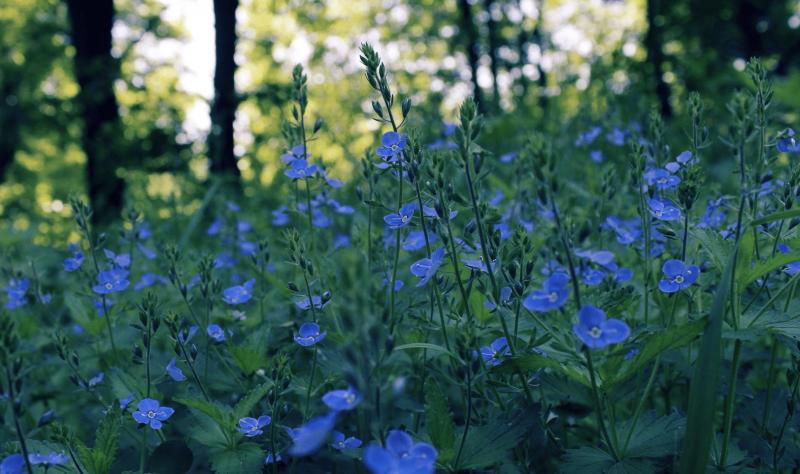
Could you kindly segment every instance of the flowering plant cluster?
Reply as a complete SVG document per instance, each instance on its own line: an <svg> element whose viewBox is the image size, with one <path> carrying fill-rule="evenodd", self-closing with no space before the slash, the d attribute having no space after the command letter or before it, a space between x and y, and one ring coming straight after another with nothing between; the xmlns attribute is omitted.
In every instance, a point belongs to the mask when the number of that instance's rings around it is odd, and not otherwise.
<svg viewBox="0 0 800 474"><path fill-rule="evenodd" d="M454 123L430 128L414 116L411 99L394 96L385 63L371 46L362 45L360 58L375 99L371 104L381 135L362 160L360 176L347 183L330 176L317 141L324 122L307 126L309 93L303 67L293 69L291 120L285 125L285 151L276 185L286 191L269 202L228 191L183 205L192 214L161 219L159 212L129 210L115 229L96 229L89 206L73 198L77 237L54 251L59 257L11 261L3 273L4 311L0 317L0 402L4 410L0 473L69 472L365 472L385 474L448 472L790 472L800 464L797 406L800 381L798 298L800 154L793 129L771 123L772 88L760 61L748 64L753 91L738 93L729 103L730 122L714 133L705 118L703 100L693 93L686 104L688 134L676 133L655 113L621 127L590 116L569 125L570 135L520 132L498 140L473 99L465 100ZM737 172L738 182L717 182L707 168L714 146L725 150Z"/></svg>

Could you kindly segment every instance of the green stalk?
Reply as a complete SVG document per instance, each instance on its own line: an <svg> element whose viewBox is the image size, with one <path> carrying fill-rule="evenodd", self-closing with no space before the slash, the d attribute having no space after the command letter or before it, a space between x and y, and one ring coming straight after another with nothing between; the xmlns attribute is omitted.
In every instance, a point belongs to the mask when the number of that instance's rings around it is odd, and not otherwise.
<svg viewBox="0 0 800 474"><path fill-rule="evenodd" d="M730 440L735 400L736 389L740 355L742 343L740 339L736 339L734 343L734 351L729 379L729 383L723 422L724 429L723 436L723 442L720 456L718 464L718 469L724 469L726 462Z"/></svg>
<svg viewBox="0 0 800 474"><path fill-rule="evenodd" d="M615 461L619 461L621 459L616 446L616 440L612 440L607 430L604 418L599 390L597 383L591 352L587 347L584 351L586 357L590 378L597 422L603 437L610 450Z"/></svg>

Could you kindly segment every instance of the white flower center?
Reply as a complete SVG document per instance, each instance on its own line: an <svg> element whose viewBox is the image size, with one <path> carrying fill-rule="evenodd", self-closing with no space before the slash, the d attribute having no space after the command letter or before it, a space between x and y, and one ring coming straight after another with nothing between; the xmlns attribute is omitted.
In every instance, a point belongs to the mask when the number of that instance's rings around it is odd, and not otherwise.
<svg viewBox="0 0 800 474"><path fill-rule="evenodd" d="M684 282L684 278L682 275L678 275L674 278L674 282L678 284L682 284Z"/></svg>
<svg viewBox="0 0 800 474"><path fill-rule="evenodd" d="M548 297L549 302L553 303L557 301L558 299L558 294L555 292L551 292Z"/></svg>
<svg viewBox="0 0 800 474"><path fill-rule="evenodd" d="M109 290L113 288L113 284L109 282L104 285L106 289L110 289Z"/></svg>
<svg viewBox="0 0 800 474"><path fill-rule="evenodd" d="M589 334L591 337L596 339L600 337L602 335L602 331L599 327L595 326L590 329Z"/></svg>
<svg viewBox="0 0 800 474"><path fill-rule="evenodd" d="M147 417L151 419L155 418L156 414L153 410L149 411L148 410Z"/></svg>
<svg viewBox="0 0 800 474"><path fill-rule="evenodd" d="M405 215L404 214L401 218L401 220L403 223L407 223L409 220L410 219L409 216Z"/></svg>

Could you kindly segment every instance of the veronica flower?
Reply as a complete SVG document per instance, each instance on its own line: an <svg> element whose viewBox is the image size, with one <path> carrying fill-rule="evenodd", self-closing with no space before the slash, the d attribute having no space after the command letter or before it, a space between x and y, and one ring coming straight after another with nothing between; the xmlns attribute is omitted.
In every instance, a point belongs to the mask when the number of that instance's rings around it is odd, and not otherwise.
<svg viewBox="0 0 800 474"><path fill-rule="evenodd" d="M129 285L129 275L128 271L121 268L116 268L114 269L100 272L97 277L97 284L93 288L94 292L101 294L109 294L124 291Z"/></svg>
<svg viewBox="0 0 800 474"><path fill-rule="evenodd" d="M328 414L313 419L298 428L293 430L293 442L288 450L289 454L299 457L310 455L317 451L329 438L333 429L336 420L337 412L333 411Z"/></svg>
<svg viewBox="0 0 800 474"><path fill-rule="evenodd" d="M617 146L621 146L625 144L625 135L623 131L616 127L606 134L606 137L609 142Z"/></svg>
<svg viewBox="0 0 800 474"><path fill-rule="evenodd" d="M139 281L134 285L134 290L139 291L150 287L158 283L164 284L168 284L169 280L163 276L153 273L149 272L142 275Z"/></svg>
<svg viewBox="0 0 800 474"><path fill-rule="evenodd" d="M29 278L12 278L5 288L8 299L5 308L9 310L13 310L25 306L27 303L26 294L29 287Z"/></svg>
<svg viewBox="0 0 800 474"><path fill-rule="evenodd" d="M255 283L256 279L250 279L243 284L234 286L223 290L223 301L230 305L239 305L247 302L252 298L253 292L253 287Z"/></svg>
<svg viewBox="0 0 800 474"><path fill-rule="evenodd" d="M664 198L650 198L648 202L651 215L659 220L668 221L673 221L680 220L682 216L680 209L676 207L671 200Z"/></svg>
<svg viewBox="0 0 800 474"><path fill-rule="evenodd" d="M691 286L698 278L700 271L698 266L692 265L687 265L682 261L674 259L670 259L663 264L662 271L666 277L659 282L659 289L665 293L673 293Z"/></svg>
<svg viewBox="0 0 800 474"><path fill-rule="evenodd" d="M417 206L415 203L410 203L401 207L398 213L394 213L384 216L384 221L389 229L398 229L404 227L410 223Z"/></svg>
<svg viewBox="0 0 800 474"><path fill-rule="evenodd" d="M589 305L585 305L580 309L579 316L579 323L573 325L573 330L576 335L584 344L590 348L602 348L608 345L622 342L629 336L630 330L626 323L617 319L607 319L605 314L601 309Z"/></svg>
<svg viewBox="0 0 800 474"><path fill-rule="evenodd" d="M176 365L176 359L174 356L169 362L166 368L166 372L174 381L179 382L186 380L187 378L183 373L181 369Z"/></svg>
<svg viewBox="0 0 800 474"><path fill-rule="evenodd" d="M387 274L385 272L382 278L381 288L384 288L391 283L391 277ZM396 292L400 291L404 286L404 284L403 280L397 279L395 280L394 291Z"/></svg>
<svg viewBox="0 0 800 474"><path fill-rule="evenodd" d="M657 168L655 169L650 169L644 173L644 178L647 184L651 186L655 186L657 190L669 190L676 189L681 180L678 176L673 175L666 169Z"/></svg>
<svg viewBox="0 0 800 474"><path fill-rule="evenodd" d="M302 298L298 300L295 304L297 308L305 311L310 309L313 303L314 308L318 310L323 309L331 300L327 300L323 301L323 298L319 295L312 295L310 300L308 296Z"/></svg>
<svg viewBox="0 0 800 474"><path fill-rule="evenodd" d="M20 454L17 453L6 456L0 464L0 473L5 474L23 474L26 472L25 467L25 458Z"/></svg>
<svg viewBox="0 0 800 474"><path fill-rule="evenodd" d="M97 385L103 381L104 379L104 374L103 372L99 372L98 374L88 380L88 385L89 387L93 387Z"/></svg>
<svg viewBox="0 0 800 474"><path fill-rule="evenodd" d="M161 407L158 401L149 398L145 398L140 401L137 406L138 409L132 413L133 418L140 424L149 425L152 429L157 430L162 427L162 423L166 420L174 413L174 409L167 407Z"/></svg>
<svg viewBox="0 0 800 474"><path fill-rule="evenodd" d="M61 465L67 463L69 459L68 455L64 453L52 452L47 454L33 453L29 454L29 460L32 465L43 465L46 471L51 466Z"/></svg>
<svg viewBox="0 0 800 474"><path fill-rule="evenodd" d="M724 196L714 200L709 200L705 211L698 224L698 228L707 228L718 229L723 225L726 218L726 211L724 207L727 201L727 200Z"/></svg>
<svg viewBox="0 0 800 474"><path fill-rule="evenodd" d="M420 230L411 230L408 234L401 245L401 249L408 251L413 251L421 249L425 247L425 239L424 232ZM433 241L437 240L437 236L429 231L428 236L429 242L433 242Z"/></svg>
<svg viewBox="0 0 800 474"><path fill-rule="evenodd" d="M286 214L287 208L285 205L281 205L279 208L272 211L272 217L273 215L272 224L275 226L280 227L284 226L288 224L290 220L288 215Z"/></svg>
<svg viewBox="0 0 800 474"><path fill-rule="evenodd" d="M423 206L423 216L434 219L441 219L442 217L438 212L435 207ZM448 212L448 220L451 221L458 215L458 211L453 210Z"/></svg>
<svg viewBox="0 0 800 474"><path fill-rule="evenodd" d="M601 133L601 128L596 126L592 126L587 132L581 133L575 141L575 146L583 146L592 144L595 140Z"/></svg>
<svg viewBox="0 0 800 474"><path fill-rule="evenodd" d="M406 135L391 131L384 134L381 140L382 145L376 151L377 155L387 161L396 158L404 151L407 139Z"/></svg>
<svg viewBox="0 0 800 474"><path fill-rule="evenodd" d="M327 332L320 332L320 326L316 323L310 322L306 322L299 328L298 333L295 337L295 342L300 345L306 347L312 346L323 340L327 336Z"/></svg>
<svg viewBox="0 0 800 474"><path fill-rule="evenodd" d="M372 474L426 474L434 472L437 455L436 449L431 444L420 442L415 444L411 437L403 431L397 430L391 430L387 436L385 449L373 443L366 447L363 457L365 464Z"/></svg>
<svg viewBox="0 0 800 474"><path fill-rule="evenodd" d="M180 330L178 333L178 339L182 344L186 344L192 339L199 329L197 325L193 325L189 327L188 331Z"/></svg>
<svg viewBox="0 0 800 474"><path fill-rule="evenodd" d="M112 264L116 268L128 268L131 263L130 253L119 254L119 255L112 251L104 248L104 253L106 257Z"/></svg>
<svg viewBox="0 0 800 474"><path fill-rule="evenodd" d="M503 154L499 156L499 161L502 163L507 164L513 162L516 157L518 153L516 152L509 152Z"/></svg>
<svg viewBox="0 0 800 474"><path fill-rule="evenodd" d="M225 332L219 325L215 324L210 324L207 328L207 332L208 336L216 342L221 342L225 341L226 337Z"/></svg>
<svg viewBox="0 0 800 474"><path fill-rule="evenodd" d="M488 273L489 269L487 265L485 264L482 256L479 256L478 259L466 259L462 260L462 263L469 268L478 271L485 273ZM491 261L492 273L497 267L497 259Z"/></svg>
<svg viewBox="0 0 800 474"><path fill-rule="evenodd" d="M785 153L800 153L800 143L795 137L795 132L792 128L787 128L782 134L784 138L778 140L776 147L777 147L778 151Z"/></svg>
<svg viewBox="0 0 800 474"><path fill-rule="evenodd" d="M263 433L263 428L270 424L272 417L264 415L257 418L245 417L240 419L238 431L248 437L254 437Z"/></svg>
<svg viewBox="0 0 800 474"><path fill-rule="evenodd" d="M331 410L338 411L348 411L354 409L361 402L362 398L359 392L352 386L347 389L335 390L328 392L323 396L322 400Z"/></svg>
<svg viewBox="0 0 800 474"><path fill-rule="evenodd" d="M605 222L605 226L606 226L615 232L617 242L623 245L628 245L639 239L641 235L641 226L639 218L624 220L614 216L609 216Z"/></svg>
<svg viewBox="0 0 800 474"><path fill-rule="evenodd" d="M602 151L598 150L593 150L591 151L590 152L590 158L593 162L597 163L601 163L605 160L604 159Z"/></svg>
<svg viewBox="0 0 800 474"><path fill-rule="evenodd" d="M512 289L508 286L501 288L500 293L500 304L508 304L511 300ZM497 308L497 306L494 302L488 299L484 303L484 307L490 310L493 310Z"/></svg>
<svg viewBox="0 0 800 474"><path fill-rule="evenodd" d="M413 275L421 278L416 286L419 287L426 285L429 280L434 276L444 261L445 253L445 249L442 247L433 252L430 258L424 258L417 261L411 265L410 270Z"/></svg>
<svg viewBox="0 0 800 474"><path fill-rule="evenodd" d="M570 278L566 273L556 272L546 279L542 289L535 290L523 300L523 306L530 311L537 312L547 312L555 310L563 306L569 296L570 292L569 286Z"/></svg>
<svg viewBox="0 0 800 474"><path fill-rule="evenodd" d="M73 272L79 269L82 265L84 260L84 256L82 252L76 251L72 257L66 258L63 262L63 267L65 271L69 272Z"/></svg>
<svg viewBox="0 0 800 474"><path fill-rule="evenodd" d="M286 163L290 163L297 159L301 159L306 158L306 150L304 144L300 144L293 147L281 156L281 160Z"/></svg>
<svg viewBox="0 0 800 474"><path fill-rule="evenodd" d="M307 160L303 159L296 159L290 163L290 167L283 173L288 177L294 179L304 179L313 176L317 171L317 166L308 164Z"/></svg>
<svg viewBox="0 0 800 474"><path fill-rule="evenodd" d="M264 464L268 465L273 463L282 461L282 456L278 453L277 455L273 456L273 452L272 454L271 452L266 455L264 462Z"/></svg>
<svg viewBox="0 0 800 474"><path fill-rule="evenodd" d="M121 410L125 410L131 402L132 402L134 398L133 394L129 394L128 396L124 398L119 401L119 405Z"/></svg>
<svg viewBox="0 0 800 474"><path fill-rule="evenodd" d="M362 442L360 439L353 437L347 437L342 433L338 431L334 431L332 434L332 440L331 447L339 451L351 449L355 449L361 446Z"/></svg>
<svg viewBox="0 0 800 474"><path fill-rule="evenodd" d="M502 361L503 358L511 355L510 349L506 337L500 337L492 342L489 346L480 347L480 354L485 363L492 367L499 365Z"/></svg>
<svg viewBox="0 0 800 474"><path fill-rule="evenodd" d="M576 256L587 259L590 261L599 265L606 266L612 263L615 258L615 256L613 252L606 250L577 250L574 252Z"/></svg>

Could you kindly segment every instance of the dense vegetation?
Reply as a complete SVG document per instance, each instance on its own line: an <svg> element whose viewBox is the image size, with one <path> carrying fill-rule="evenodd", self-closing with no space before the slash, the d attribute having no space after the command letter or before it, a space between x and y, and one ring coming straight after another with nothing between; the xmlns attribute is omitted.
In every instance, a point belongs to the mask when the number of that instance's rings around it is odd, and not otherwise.
<svg viewBox="0 0 800 474"><path fill-rule="evenodd" d="M434 30L457 14L471 79L478 75L483 32L493 69L489 89L475 82L448 122L440 117L443 98L383 56L367 42L348 52L359 65L352 81L314 81L314 67L293 66L286 82L246 95L235 91L236 49L237 2L215 1L217 64L206 149L186 137L176 77L159 96L140 84L141 109L117 75L128 59L110 54L114 6L87 13L78 2L17 22L11 14L0 18L21 28L55 28L69 20L76 87L69 99L30 88L1 110L27 119L0 131L12 151L1 195L3 308L0 312L0 474L45 472L106 473L128 472L309 473L547 472L614 473L795 472L800 466L800 313L800 208L800 137L796 136L795 51L787 49L783 28L718 27L722 38L734 30L745 37L742 51L720 50L672 63L687 66L669 80L669 37L684 32L687 49L720 40L675 23L695 6L645 2L644 61L599 55L590 81L577 88L568 59L555 71L538 66L539 82L517 78L512 88L501 91L502 74L528 65L500 53L518 42L546 47L542 25L513 20L512 3L458 1L453 11L433 9L416 20ZM237 151L236 111L250 100L280 109L280 117L254 114L249 152ZM29 52L41 78L64 66L58 42ZM151 2L135 3L144 31L173 34ZM10 88L25 63L0 63L0 82ZM310 2L303 14L325 23L325 2ZM68 173L79 145L87 181ZM737 15L749 5L769 19L779 7L735 3ZM353 109L372 120L367 133L349 118ZM65 149L61 161L44 159L59 142ZM620 86L619 70L644 83ZM743 52L765 56L730 65ZM692 87L702 74L704 70L713 86ZM48 203L35 209L42 186ZM263 52L250 52L253 62L264 63ZM33 199L21 184L36 182Z"/></svg>

